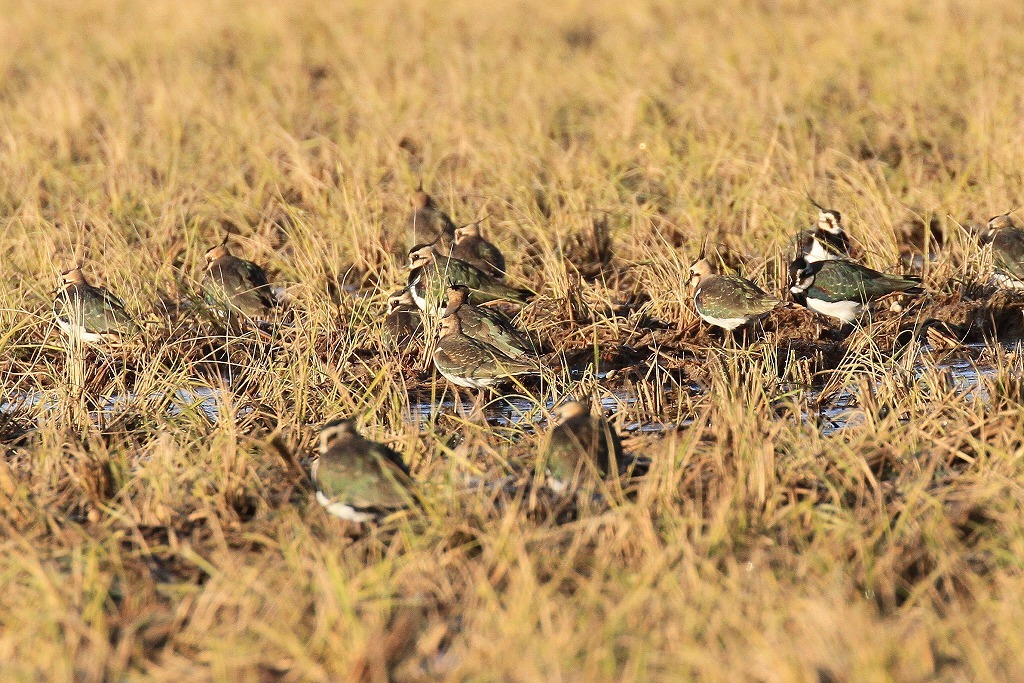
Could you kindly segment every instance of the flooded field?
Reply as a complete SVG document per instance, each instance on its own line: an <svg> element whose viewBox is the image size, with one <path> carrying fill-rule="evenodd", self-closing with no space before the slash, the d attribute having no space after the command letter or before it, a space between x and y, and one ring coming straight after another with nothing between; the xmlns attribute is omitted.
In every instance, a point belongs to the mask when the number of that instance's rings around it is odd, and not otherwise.
<svg viewBox="0 0 1024 683"><path fill-rule="evenodd" d="M471 396L461 397L457 402L450 388L436 378L433 391L439 396L437 401L410 401L405 418L409 425L424 430L442 414L455 415L465 419L482 419L496 427L515 427L530 433L542 425L556 404L572 394L555 397L512 392L479 400ZM219 386L194 386L167 394L97 396L91 399L98 407L90 412L91 418L99 428L125 415L158 411L172 418L186 413L200 415L216 425L226 408L231 420L254 411L251 404L234 405L230 377L224 377ZM921 358L911 367L910 377L919 378L926 372L940 376L960 400L986 402L990 397L982 379L994 376L996 370L985 353L993 347L978 343L963 346L955 354L945 353L937 363L929 346L921 346ZM804 420L820 426L823 434L831 434L852 424L860 424L864 414L858 407L858 393L840 388L823 393L820 387L826 380L819 380L815 388L779 382L778 398L800 394L804 408ZM655 434L665 430L679 430L692 422L692 417L670 422L653 414L649 419L636 419L637 392L623 387L621 382L610 381L608 372L598 372L587 386L596 394L601 412L611 416L622 414L627 417L616 424L623 433ZM61 411L61 396L57 393L22 391L0 396L0 413L12 418L27 414L43 420L46 414ZM709 390L697 382L658 385L665 396L669 397L684 393L692 402ZM578 368L569 373L578 379L586 373L586 368ZM1018 349L1018 345L1006 343L1001 347L1005 352Z"/></svg>
<svg viewBox="0 0 1024 683"><path fill-rule="evenodd" d="M0 16L0 616L0 681L502 681L839 683L1024 680L1024 352L1024 6L1019 2L720 0L561 3L448 0L241 2L7 2Z"/></svg>

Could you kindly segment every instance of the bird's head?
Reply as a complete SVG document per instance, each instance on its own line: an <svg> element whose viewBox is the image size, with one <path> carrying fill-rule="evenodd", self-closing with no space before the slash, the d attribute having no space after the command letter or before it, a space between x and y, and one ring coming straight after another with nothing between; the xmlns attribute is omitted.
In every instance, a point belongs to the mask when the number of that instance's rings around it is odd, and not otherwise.
<svg viewBox="0 0 1024 683"><path fill-rule="evenodd" d="M700 285L701 280L709 276L714 272L711 263L706 258L702 258L690 266L689 273L690 275L689 284L691 288L695 288Z"/></svg>
<svg viewBox="0 0 1024 683"><path fill-rule="evenodd" d="M409 265L410 269L418 268L426 265L434 261L435 257L435 253L432 245L418 245L412 248L409 253Z"/></svg>
<svg viewBox="0 0 1024 683"><path fill-rule="evenodd" d="M411 294L408 289L402 289L390 295L388 299L388 314L394 313L399 308L404 305L414 305L414 301Z"/></svg>
<svg viewBox="0 0 1024 683"><path fill-rule="evenodd" d="M426 210L435 208L435 206L431 195L424 191L421 184L414 195L412 201L413 209L416 211Z"/></svg>
<svg viewBox="0 0 1024 683"><path fill-rule="evenodd" d="M473 237L480 238L482 234L480 228L479 222L475 222L457 228L455 231L455 240L456 244L461 243L464 239Z"/></svg>
<svg viewBox="0 0 1024 683"><path fill-rule="evenodd" d="M319 454L322 455L328 452L332 447L342 439L349 439L358 436L356 428L355 421L351 419L340 419L329 422L322 428L319 438Z"/></svg>
<svg viewBox="0 0 1024 683"><path fill-rule="evenodd" d="M205 254L207 266L220 259L231 255L226 243L222 243L210 248Z"/></svg>
<svg viewBox="0 0 1024 683"><path fill-rule="evenodd" d="M1002 214L990 218L987 224L987 232L991 234L999 230L1016 227L1016 224L1013 218L1010 214Z"/></svg>
<svg viewBox="0 0 1024 683"><path fill-rule="evenodd" d="M61 274L61 281L63 285L74 284L86 284L86 279L82 270L81 266L77 266L67 271L66 271Z"/></svg>
<svg viewBox="0 0 1024 683"><path fill-rule="evenodd" d="M795 295L803 295L813 285L817 271L821 266L821 262L812 263L808 263L804 257L800 256L792 262L789 269L790 273L790 291Z"/></svg>
<svg viewBox="0 0 1024 683"><path fill-rule="evenodd" d="M840 212L832 209L821 209L818 216L817 228L833 235L838 235L843 234L844 230L841 223L841 216Z"/></svg>
<svg viewBox="0 0 1024 683"><path fill-rule="evenodd" d="M448 316L454 313L467 302L469 294L469 288L464 285L450 283L446 291L447 307L443 316Z"/></svg>

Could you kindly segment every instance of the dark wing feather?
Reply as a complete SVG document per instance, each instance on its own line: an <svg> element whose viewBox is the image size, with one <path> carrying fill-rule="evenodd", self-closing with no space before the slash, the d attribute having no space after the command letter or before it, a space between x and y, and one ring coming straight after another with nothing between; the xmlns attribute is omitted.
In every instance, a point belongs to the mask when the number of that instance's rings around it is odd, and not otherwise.
<svg viewBox="0 0 1024 683"><path fill-rule="evenodd" d="M994 262L996 266L1017 279L1024 280L1024 230L1013 228L1007 228L997 231L992 241Z"/></svg>

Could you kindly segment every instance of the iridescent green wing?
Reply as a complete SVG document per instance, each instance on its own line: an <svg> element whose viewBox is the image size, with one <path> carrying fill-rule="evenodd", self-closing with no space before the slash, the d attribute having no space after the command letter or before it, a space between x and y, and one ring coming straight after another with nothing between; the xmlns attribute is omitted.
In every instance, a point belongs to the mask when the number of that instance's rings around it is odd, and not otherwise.
<svg viewBox="0 0 1024 683"><path fill-rule="evenodd" d="M410 485L411 480L407 469L396 454L382 445L371 443L363 452L331 459L326 462L322 459L317 471L317 482L320 489L327 497L357 508L399 508L411 503Z"/></svg>

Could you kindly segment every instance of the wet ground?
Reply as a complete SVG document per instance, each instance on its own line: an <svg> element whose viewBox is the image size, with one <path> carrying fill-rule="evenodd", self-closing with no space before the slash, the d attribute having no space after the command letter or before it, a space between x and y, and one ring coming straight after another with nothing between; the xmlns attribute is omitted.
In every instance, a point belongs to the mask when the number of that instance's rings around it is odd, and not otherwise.
<svg viewBox="0 0 1024 683"><path fill-rule="evenodd" d="M127 412L139 413L156 410L172 417L188 413L198 413L211 423L217 423L223 410L237 416L246 414L252 407L244 404L234 405L230 390L224 387L195 386L177 390L171 395L155 393L142 397L136 395L104 396L95 399L96 408L89 413L96 424L109 424ZM544 422L546 413L557 400L547 397L541 410L536 397L523 393L512 393L492 398L478 406L470 396L463 395L457 403L452 391L442 381L438 386L439 401L414 400L410 403L408 418L412 424L424 425L436 420L443 414L458 414L467 419L475 418L477 411L494 426L531 426ZM995 368L987 357L993 347L982 344L965 344L954 354L946 353L940 362L935 362L931 346L922 346L921 359L913 365L915 375L936 371L944 375L948 385L966 400L976 397L984 401L988 398L982 378L995 375ZM804 387L782 384L780 394L802 393L806 421L817 423L826 435L860 423L865 415L859 406L858 392L844 387L824 393L822 387ZM633 416L645 411L632 410L639 399L636 383L614 381L624 372L600 373L594 378L604 393L600 401L605 414L623 413ZM36 412L42 407L45 412L59 410L61 398L56 392L33 392L15 391L0 396L0 415L11 416ZM672 422L654 419L644 421L626 420L620 428L625 433L655 433L684 427L690 419ZM697 399L706 389L698 382L661 382L648 384L667 392L684 392Z"/></svg>
<svg viewBox="0 0 1024 683"><path fill-rule="evenodd" d="M869 327L843 331L807 310L796 306L777 309L751 339L727 339L694 319L673 324L652 315L646 299L629 300L602 313L593 307L545 302L523 311L519 322L529 329L543 329L540 342L561 365L561 381L597 398L607 414L619 414L618 428L627 433L657 432L686 426L691 407L711 386L710 363L747 349L762 358L774 355L780 381L771 391L781 400L796 394L805 418L828 434L857 423L864 417L857 382L879 383L879 368L913 353L910 374L943 373L959 397L987 399L983 378L995 374L994 358L1002 350L1018 347L1024 334L1024 299L1017 294L968 286L902 301L898 308L882 301L872 312ZM215 337L186 330L175 344L163 341L179 357L194 359L195 382L170 394L108 393L116 386L132 391L131 364L99 370L94 392L89 395L88 415L99 426L116 422L120 416L159 413L172 416L193 413L215 424L225 410L237 418L254 410L250 394L253 379L232 369L243 367ZM477 418L473 397L463 394L459 402L445 381L424 370L424 350L415 341L401 357L409 393L408 421L422 426L435 421L443 414ZM527 383L526 389L507 387L507 394L488 399L480 413L495 426L541 424L549 408L567 396L553 394L548 385ZM32 391L12 387L0 394L0 414L6 424L18 419L27 430L39 414L61 409L66 397L57 390ZM350 370L374 366L380 353L396 354L392 346L353 350ZM7 376L28 376L38 357L34 353L14 361L22 365ZM590 346L580 348L570 331L586 328ZM287 349L265 345L268 358L290 353ZM560 310L565 307L583 312L568 321ZM321 355L324 367L338 360Z"/></svg>

